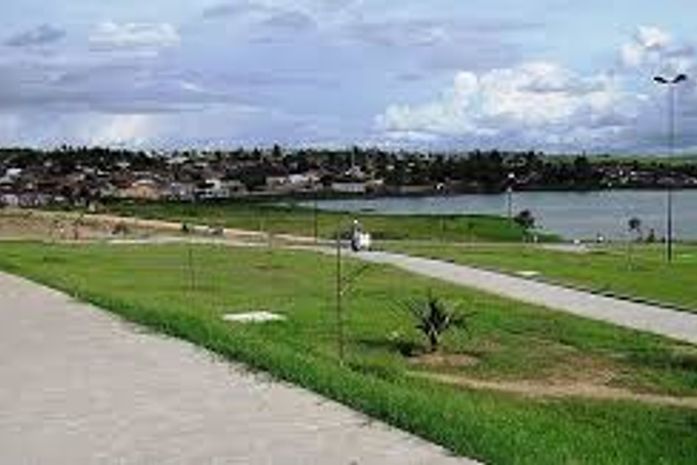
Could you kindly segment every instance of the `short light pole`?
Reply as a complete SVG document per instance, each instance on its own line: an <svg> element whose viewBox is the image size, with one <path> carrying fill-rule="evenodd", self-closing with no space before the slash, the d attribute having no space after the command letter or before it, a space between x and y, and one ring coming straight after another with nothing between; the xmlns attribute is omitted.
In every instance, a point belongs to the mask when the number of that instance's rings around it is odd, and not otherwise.
<svg viewBox="0 0 697 465"><path fill-rule="evenodd" d="M662 76L655 76L653 81L660 85L668 86L668 122L669 124L668 131L670 156L674 155L675 143L675 87L679 84L688 80L687 74L680 74L671 79L666 78ZM669 181L667 188L666 235L666 257L669 264L673 259L673 191Z"/></svg>
<svg viewBox="0 0 697 465"><path fill-rule="evenodd" d="M319 239L318 211L318 193L316 184L313 182L312 186L313 192L313 229L314 243L317 244Z"/></svg>
<svg viewBox="0 0 697 465"><path fill-rule="evenodd" d="M509 223L512 223L513 217L513 198L512 200L513 192L513 184L515 180L515 175L512 171L511 173L509 173L507 178L508 182L507 191L507 216Z"/></svg>

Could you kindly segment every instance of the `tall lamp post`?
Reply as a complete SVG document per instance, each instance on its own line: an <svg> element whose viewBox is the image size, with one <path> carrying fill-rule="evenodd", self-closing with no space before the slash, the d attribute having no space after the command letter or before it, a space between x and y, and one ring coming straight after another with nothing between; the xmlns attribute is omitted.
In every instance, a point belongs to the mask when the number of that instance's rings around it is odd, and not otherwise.
<svg viewBox="0 0 697 465"><path fill-rule="evenodd" d="M654 77L654 82L660 85L668 86L668 118L669 126L668 130L670 155L674 155L675 143L675 87L682 82L687 81L688 78L686 74L679 74L672 78L667 78L659 75ZM667 246L666 253L667 261L672 263L673 255L673 196L672 187L669 182L667 189L667 200L666 223L667 232L666 237L666 242Z"/></svg>

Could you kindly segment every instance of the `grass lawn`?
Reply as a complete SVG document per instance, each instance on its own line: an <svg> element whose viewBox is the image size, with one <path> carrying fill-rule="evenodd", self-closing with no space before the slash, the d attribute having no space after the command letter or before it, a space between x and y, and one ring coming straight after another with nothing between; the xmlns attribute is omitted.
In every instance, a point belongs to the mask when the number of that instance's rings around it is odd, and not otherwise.
<svg viewBox="0 0 697 465"><path fill-rule="evenodd" d="M313 210L290 203L281 205L256 201L230 200L232 201L201 203L154 202L140 203L118 202L107 204L106 209L110 213L154 219L220 226L266 232L292 234L310 237L314 236L315 215ZM469 242L494 241L521 241L524 232L519 226L509 223L506 219L492 216L479 216L451 215L443 216L421 215L384 215L368 213L347 213L319 211L317 215L318 236L326 238L335 237L337 229L346 230L354 218L358 218L375 240L433 240ZM550 235L542 238L550 240L555 239Z"/></svg>
<svg viewBox="0 0 697 465"><path fill-rule="evenodd" d="M594 400L575 397L554 398L532 397L454 386L412 374L442 374L495 381L598 382L635 392L680 396L697 396L697 347L507 300L408 274L386 266L370 266L355 280L345 304L346 363L337 363L336 316L333 305L334 259L306 252L209 246L167 245L72 245L0 242L0 269L24 275L110 309L121 316L167 334L187 339L228 357L306 387L445 446L455 452L492 464L628 464L694 464L697 453L697 409L659 406L631 401ZM458 356L453 363L441 363L420 356L423 341L399 302L423 296L428 289L465 311L475 311L469 332L458 326L443 341L442 356ZM264 309L284 314L288 321L254 325L227 324L220 319L223 313ZM344 267L348 275L363 265L348 260Z"/></svg>
<svg viewBox="0 0 697 465"><path fill-rule="evenodd" d="M682 244L676 246L673 264L666 263L664 247L659 245L634 245L630 256L626 245L595 248L586 253L564 252L517 244L497 245L490 244L474 246L432 243L411 244L394 242L385 245L386 249L422 256L442 259L464 264L486 267L513 273L524 271L540 272L539 278L589 289L594 291L660 302L697 312L697 246Z"/></svg>

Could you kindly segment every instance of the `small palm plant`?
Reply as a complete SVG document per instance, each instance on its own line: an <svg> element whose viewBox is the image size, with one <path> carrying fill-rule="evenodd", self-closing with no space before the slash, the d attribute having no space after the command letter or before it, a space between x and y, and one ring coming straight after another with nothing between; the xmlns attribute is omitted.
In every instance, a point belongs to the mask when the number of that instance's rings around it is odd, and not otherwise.
<svg viewBox="0 0 697 465"><path fill-rule="evenodd" d="M472 315L458 314L447 304L440 299L429 292L426 299L409 302L405 304L406 309L409 311L416 321L415 327L427 338L429 346L429 351L432 353L438 351L442 335L454 325L463 326L467 329L468 318Z"/></svg>

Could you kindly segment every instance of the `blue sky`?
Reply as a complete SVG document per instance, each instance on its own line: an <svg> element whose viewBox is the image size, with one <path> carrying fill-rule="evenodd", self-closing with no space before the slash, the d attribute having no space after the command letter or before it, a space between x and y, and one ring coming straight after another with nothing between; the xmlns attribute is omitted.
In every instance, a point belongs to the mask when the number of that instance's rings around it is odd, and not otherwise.
<svg viewBox="0 0 697 465"><path fill-rule="evenodd" d="M693 0L668 0L663 2L542 0L523 2L510 0L428 1L297 0L165 1L3 0L0 32L0 145L50 146L64 143L140 147L233 147L241 145L376 145L388 147L455 148L494 147L556 151L575 150L650 153L665 152L665 91L650 82L653 74L686 72L693 78L677 90L680 150L697 150L697 37Z"/></svg>

